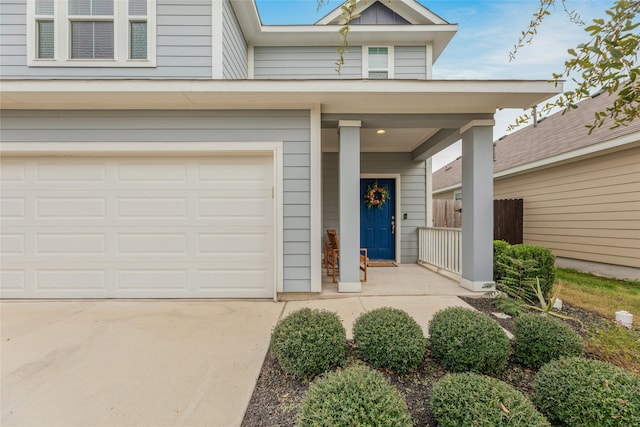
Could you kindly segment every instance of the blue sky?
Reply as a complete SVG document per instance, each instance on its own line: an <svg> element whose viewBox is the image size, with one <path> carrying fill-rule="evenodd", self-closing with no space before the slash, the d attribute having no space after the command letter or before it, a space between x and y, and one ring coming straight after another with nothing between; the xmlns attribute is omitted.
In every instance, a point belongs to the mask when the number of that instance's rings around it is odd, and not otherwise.
<svg viewBox="0 0 640 427"><path fill-rule="evenodd" d="M509 51L516 42L521 31L525 29L539 4L538 0L418 0L427 8L449 22L458 24L459 28L457 34L434 65L434 79L550 79L553 72L560 72L567 57L567 50L586 40L583 28L570 22L563 10L561 0L540 28L532 44L521 48L515 61L509 62ZM312 24L341 4L340 0L331 0L318 11L316 0L256 0L262 22L267 25ZM614 0L566 0L567 9L577 11L587 24L594 18L604 16L604 12ZM496 113L495 139L507 133L506 127L523 111L519 110L506 110ZM459 143L434 158L434 171L460 155Z"/></svg>

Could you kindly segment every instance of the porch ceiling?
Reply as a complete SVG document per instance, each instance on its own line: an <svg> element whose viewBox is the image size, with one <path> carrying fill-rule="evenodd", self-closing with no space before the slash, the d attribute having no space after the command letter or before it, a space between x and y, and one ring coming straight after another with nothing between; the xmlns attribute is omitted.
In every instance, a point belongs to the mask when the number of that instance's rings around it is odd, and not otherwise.
<svg viewBox="0 0 640 427"><path fill-rule="evenodd" d="M438 151L459 139L459 129L473 120L491 120L494 114L490 113L476 114L388 114L384 115L374 114L322 114L322 151L327 152L337 152L339 136L337 130L339 120L359 120L362 124L360 136L362 152L412 152L415 160L423 160L431 155L434 147ZM443 138L443 135L457 135L455 139ZM380 129L384 129L385 133L381 135L375 132Z"/></svg>

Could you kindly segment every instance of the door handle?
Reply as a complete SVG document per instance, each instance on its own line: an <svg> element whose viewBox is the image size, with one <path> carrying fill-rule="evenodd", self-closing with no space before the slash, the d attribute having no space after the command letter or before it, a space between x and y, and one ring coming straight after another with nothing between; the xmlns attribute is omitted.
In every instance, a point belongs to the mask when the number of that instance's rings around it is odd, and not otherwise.
<svg viewBox="0 0 640 427"><path fill-rule="evenodd" d="M395 234L395 216L392 216L391 220L392 234Z"/></svg>

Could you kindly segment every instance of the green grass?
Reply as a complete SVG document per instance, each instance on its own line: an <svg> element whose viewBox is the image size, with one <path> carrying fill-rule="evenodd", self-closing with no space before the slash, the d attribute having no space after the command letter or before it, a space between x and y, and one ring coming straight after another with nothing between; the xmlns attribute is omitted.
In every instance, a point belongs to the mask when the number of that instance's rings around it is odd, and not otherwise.
<svg viewBox="0 0 640 427"><path fill-rule="evenodd" d="M635 327L640 327L640 282L600 277L570 269L564 269L558 268L556 272L556 287L561 281L562 285L559 297L565 302L600 314L614 321L616 311L625 310L633 314L633 323Z"/></svg>

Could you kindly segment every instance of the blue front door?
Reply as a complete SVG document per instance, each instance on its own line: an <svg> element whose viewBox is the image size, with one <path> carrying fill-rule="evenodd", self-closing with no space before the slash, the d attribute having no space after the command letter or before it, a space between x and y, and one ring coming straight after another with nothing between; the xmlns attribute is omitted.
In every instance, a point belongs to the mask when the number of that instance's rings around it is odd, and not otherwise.
<svg viewBox="0 0 640 427"><path fill-rule="evenodd" d="M396 220L395 215L395 179L361 179L361 205L360 212L361 218L360 243L361 247L368 249L368 258L373 259L395 260L395 229L394 225ZM368 189L373 188L376 184L388 191L388 199L384 202L380 208L376 206L368 207L365 198ZM377 194L375 199L379 199L379 194Z"/></svg>

